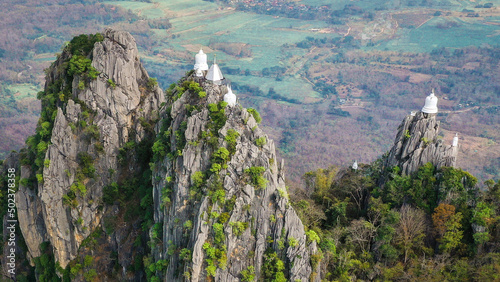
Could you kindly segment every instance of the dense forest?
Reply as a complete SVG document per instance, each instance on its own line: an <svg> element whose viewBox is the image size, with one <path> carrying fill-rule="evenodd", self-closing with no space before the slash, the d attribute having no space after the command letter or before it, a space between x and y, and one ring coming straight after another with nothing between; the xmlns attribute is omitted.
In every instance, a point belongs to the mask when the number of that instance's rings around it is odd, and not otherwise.
<svg viewBox="0 0 500 282"><path fill-rule="evenodd" d="M313 258L312 264L321 264L322 277L327 281L375 280L394 281L497 281L500 268L500 182L486 181L487 190L477 190L477 179L466 171L450 167L435 168L429 163L410 176L400 175L398 167L383 169L381 159L369 165L361 165L359 169L332 167L309 172L304 175L305 187L291 194L293 204L306 227L310 240L317 240L323 253Z"/></svg>

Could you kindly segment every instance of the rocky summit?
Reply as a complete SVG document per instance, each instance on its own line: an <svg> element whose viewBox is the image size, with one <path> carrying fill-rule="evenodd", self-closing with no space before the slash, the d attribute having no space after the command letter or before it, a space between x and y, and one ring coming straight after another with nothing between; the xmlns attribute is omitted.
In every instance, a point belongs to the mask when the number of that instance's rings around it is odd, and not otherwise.
<svg viewBox="0 0 500 282"><path fill-rule="evenodd" d="M233 281L253 279L271 279L299 281L320 280L311 264L311 257L317 254L316 240L308 239L302 223L289 202L283 162L277 160L274 144L259 128L260 116L256 111L237 104L229 106L222 100L229 88L189 73L164 94L140 63L135 40L129 33L108 29L102 34L77 36L71 41L47 71L45 90L37 94L42 103L42 111L36 134L28 139L26 148L9 156L3 165L17 166L20 171L19 189L16 194L20 230L26 246L26 260L42 272L36 275L49 279L53 268L58 278L82 280L120 280L207 281ZM95 266L89 273L89 265Z"/></svg>
<svg viewBox="0 0 500 282"><path fill-rule="evenodd" d="M238 105L230 106L223 102L223 97L228 91L228 87L214 84L201 78L188 76L169 89L167 95L178 100L161 112L162 119L157 126L157 139L154 148L169 148L173 154L162 155L163 150L156 152L154 170L155 220L162 228L164 246L155 250L155 258L170 260L164 276L170 281L181 281L187 277L192 281L205 281L206 277L212 277L217 281L238 281L242 273L254 271L256 278L271 278L264 270L281 263L286 267L277 270L283 278L287 277L292 281L308 281L310 277L315 278L309 259L316 253L316 242L307 239L302 223L289 203L287 189L285 185L283 162L277 162L274 144L258 126L259 115L252 109L245 109ZM170 252L173 248L182 249L180 253Z"/></svg>
<svg viewBox="0 0 500 282"><path fill-rule="evenodd" d="M34 151L36 158L41 157L42 161L33 165L27 160L21 166L21 179L32 179L36 173L35 181L21 181L16 199L20 227L31 257L39 257L41 253L39 247L42 242L48 241L52 247L55 260L63 268L78 255L80 244L95 230L101 228L101 220L107 207L102 204L103 188L118 180L124 168L119 165L120 148L130 142L139 143L145 138L155 138L143 125L157 118L160 105L165 99L162 90L151 84L151 80L139 60L137 47L134 39L129 33L107 29L89 50L84 50L86 46L75 46L82 43L74 39L48 70L46 83L44 92L38 93L43 105L41 122L39 128L50 132L37 133L35 137L41 139ZM79 40L87 42L89 38L85 35ZM30 152L24 152L24 157L29 159ZM51 115L44 120L44 114Z"/></svg>
<svg viewBox="0 0 500 282"><path fill-rule="evenodd" d="M442 140L438 137L439 129L439 123L436 119L436 114L431 114L420 112L407 115L400 125L398 129L394 144L390 151L385 163L386 167L390 167L397 166L401 169L402 173L408 175L418 170L418 168L429 162L439 168L444 166L451 167L455 166L458 149L456 146L448 145L443 144Z"/></svg>

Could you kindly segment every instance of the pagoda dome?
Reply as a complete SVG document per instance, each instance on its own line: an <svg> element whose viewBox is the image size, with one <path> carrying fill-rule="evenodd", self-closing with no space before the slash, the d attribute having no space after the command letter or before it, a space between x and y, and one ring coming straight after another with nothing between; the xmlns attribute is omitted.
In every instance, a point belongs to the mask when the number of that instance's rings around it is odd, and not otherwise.
<svg viewBox="0 0 500 282"><path fill-rule="evenodd" d="M458 136L458 133L456 133L455 137L453 139L452 145L453 147L457 147L458 145L458 138L459 140Z"/></svg>
<svg viewBox="0 0 500 282"><path fill-rule="evenodd" d="M438 99L435 95L433 90L426 98L424 106L422 109L422 111L423 113L434 114L438 112L437 103L438 103Z"/></svg>
<svg viewBox="0 0 500 282"><path fill-rule="evenodd" d="M358 169L358 165L357 160L355 160L352 166L352 169L357 170Z"/></svg>
<svg viewBox="0 0 500 282"><path fill-rule="evenodd" d="M201 48L199 52L195 56L195 61L194 70L199 71L197 70L204 71L208 70L207 57L207 56L203 51Z"/></svg>
<svg viewBox="0 0 500 282"><path fill-rule="evenodd" d="M213 64L208 71L205 78L210 81L215 82L213 83L219 84L224 78L220 69L216 63L216 59L214 57L214 62Z"/></svg>
<svg viewBox="0 0 500 282"><path fill-rule="evenodd" d="M232 91L231 87L229 85L228 88L228 93L224 95L224 100L229 106L233 106L236 105L236 100L237 102L236 96Z"/></svg>

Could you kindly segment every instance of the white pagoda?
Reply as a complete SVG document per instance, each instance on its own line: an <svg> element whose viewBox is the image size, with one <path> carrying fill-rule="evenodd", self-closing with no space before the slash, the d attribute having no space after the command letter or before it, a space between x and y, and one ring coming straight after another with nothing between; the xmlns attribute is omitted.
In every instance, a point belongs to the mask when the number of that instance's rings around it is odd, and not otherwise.
<svg viewBox="0 0 500 282"><path fill-rule="evenodd" d="M214 62L213 64L208 71L205 77L207 80L211 81L215 84L221 84L224 78L221 71L216 62L216 57L214 57Z"/></svg>
<svg viewBox="0 0 500 282"><path fill-rule="evenodd" d="M227 102L228 106L235 106L237 101L237 99L230 86L228 86L228 93L224 95L224 101Z"/></svg>
<svg viewBox="0 0 500 282"><path fill-rule="evenodd" d="M438 101L438 99L435 95L434 92L434 88L431 93L426 98L424 106L421 111L424 113L431 114L436 114L438 111L437 105Z"/></svg>
<svg viewBox="0 0 500 282"><path fill-rule="evenodd" d="M456 133L455 137L453 139L452 145L453 147L457 147L458 145L458 133Z"/></svg>
<svg viewBox="0 0 500 282"><path fill-rule="evenodd" d="M207 71L209 69L208 67L207 60L207 56L203 51L201 48L199 52L195 56L195 60L194 71L195 69L196 76L201 77L203 76L203 71Z"/></svg>

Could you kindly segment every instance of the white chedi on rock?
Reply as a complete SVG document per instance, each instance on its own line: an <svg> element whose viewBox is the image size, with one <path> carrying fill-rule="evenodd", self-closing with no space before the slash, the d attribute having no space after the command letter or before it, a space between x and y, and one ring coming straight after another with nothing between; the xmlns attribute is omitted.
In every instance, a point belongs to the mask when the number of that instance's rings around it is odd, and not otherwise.
<svg viewBox="0 0 500 282"><path fill-rule="evenodd" d="M228 88L228 93L224 95L224 102L228 102L226 103L230 106L235 106L237 101L236 96L232 91L231 87L229 85Z"/></svg>
<svg viewBox="0 0 500 282"><path fill-rule="evenodd" d="M457 147L458 145L458 133L456 133L455 137L453 139L452 145L453 147Z"/></svg>
<svg viewBox="0 0 500 282"><path fill-rule="evenodd" d="M196 75L199 76L203 76L203 71L204 71L208 70L207 57L207 56L203 51L201 48L199 52L195 56L195 61L194 70L196 71Z"/></svg>
<svg viewBox="0 0 500 282"><path fill-rule="evenodd" d="M422 111L423 113L434 114L438 112L438 106L437 108L438 98L435 96L434 91L433 89L431 93L426 98L424 106L422 109Z"/></svg>
<svg viewBox="0 0 500 282"><path fill-rule="evenodd" d="M208 71L206 77L205 77L206 79L215 83L220 83L224 78L221 71L216 62L216 60L214 57L214 62L213 64Z"/></svg>
<svg viewBox="0 0 500 282"><path fill-rule="evenodd" d="M357 160L355 160L352 166L352 169L357 170L358 169L358 165Z"/></svg>

